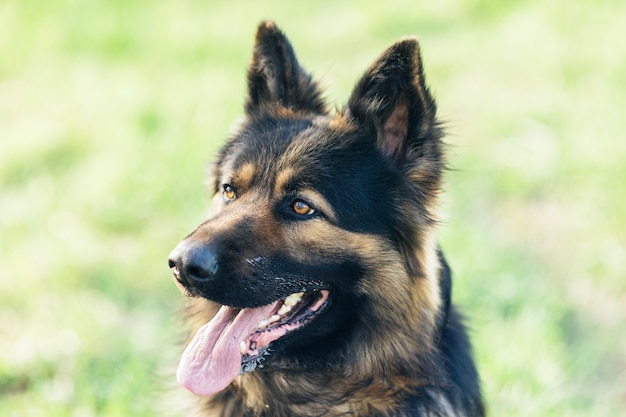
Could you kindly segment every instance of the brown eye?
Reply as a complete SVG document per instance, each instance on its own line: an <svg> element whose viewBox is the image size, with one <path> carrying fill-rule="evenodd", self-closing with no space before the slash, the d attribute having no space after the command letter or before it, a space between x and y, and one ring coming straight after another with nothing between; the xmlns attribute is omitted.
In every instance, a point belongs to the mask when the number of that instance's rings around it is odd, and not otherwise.
<svg viewBox="0 0 626 417"><path fill-rule="evenodd" d="M305 202L301 200L295 200L293 204L292 208L295 213L299 215L310 215L314 213L315 211L310 205Z"/></svg>
<svg viewBox="0 0 626 417"><path fill-rule="evenodd" d="M236 195L235 191L234 190L230 185L226 184L224 186L223 196L226 201L231 201L235 199Z"/></svg>

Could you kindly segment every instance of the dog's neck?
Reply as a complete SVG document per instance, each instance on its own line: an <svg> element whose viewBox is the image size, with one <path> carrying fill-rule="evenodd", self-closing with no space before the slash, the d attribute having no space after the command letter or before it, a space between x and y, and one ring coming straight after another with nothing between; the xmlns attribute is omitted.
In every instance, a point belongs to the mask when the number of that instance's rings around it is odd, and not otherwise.
<svg viewBox="0 0 626 417"><path fill-rule="evenodd" d="M210 416L332 416L403 416L411 397L423 395L438 382L432 378L439 373L433 370L441 366L434 357L425 357L420 353L411 358L405 358L395 363L362 364L360 373L357 366L345 372L340 365L330 364L326 370L310 370L298 368L271 370L257 370L252 373L238 376L230 387L209 399L203 399L201 407ZM361 358L371 357L363 350ZM426 363L428 367L434 369L423 369ZM351 355L359 355L353 350Z"/></svg>
<svg viewBox="0 0 626 417"><path fill-rule="evenodd" d="M352 380L323 374L306 374L301 371L292 372L259 372L239 377L233 386L209 400L205 407L209 405L215 416L229 415L254 416L366 416L389 415L390 411L396 409L403 399L402 388L407 383L399 377L383 379L373 378L356 383Z"/></svg>

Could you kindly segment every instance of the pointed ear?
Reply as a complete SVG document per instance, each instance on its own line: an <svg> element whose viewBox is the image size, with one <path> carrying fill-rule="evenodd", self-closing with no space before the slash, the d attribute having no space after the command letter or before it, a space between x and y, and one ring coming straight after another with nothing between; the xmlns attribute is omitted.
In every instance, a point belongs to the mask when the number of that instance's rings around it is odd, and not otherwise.
<svg viewBox="0 0 626 417"><path fill-rule="evenodd" d="M277 106L296 111L311 112L321 114L328 112L321 91L310 75L300 67L292 47L286 36L270 21L265 21L258 25L252 59L248 72L248 95L246 99L245 109L248 114L254 113L264 108Z"/></svg>
<svg viewBox="0 0 626 417"><path fill-rule="evenodd" d="M439 141L441 136L436 121L436 105L426 86L423 71L418 42L415 38L405 38L388 48L362 77L355 88L344 111L358 122L375 131L379 148L384 154L401 163L415 155L424 155L418 148L431 139Z"/></svg>

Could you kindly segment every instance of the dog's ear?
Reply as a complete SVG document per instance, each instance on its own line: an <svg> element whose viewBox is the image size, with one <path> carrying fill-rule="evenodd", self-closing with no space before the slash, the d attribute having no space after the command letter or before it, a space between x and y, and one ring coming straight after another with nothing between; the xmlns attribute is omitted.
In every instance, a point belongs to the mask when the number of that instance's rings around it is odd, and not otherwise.
<svg viewBox="0 0 626 417"><path fill-rule="evenodd" d="M349 100L344 113L375 132L379 149L385 154L400 164L424 155L424 146L428 147L437 146L435 158L440 158L438 150L441 133L435 118L436 114L436 105L426 86L418 42L415 38L406 38L389 47L366 72L357 84Z"/></svg>
<svg viewBox="0 0 626 417"><path fill-rule="evenodd" d="M265 21L258 25L252 59L248 72L248 95L246 99L245 109L249 115L260 110L278 106L298 112L311 112L324 115L327 111L321 91L310 75L300 67L292 47L286 36L270 21Z"/></svg>

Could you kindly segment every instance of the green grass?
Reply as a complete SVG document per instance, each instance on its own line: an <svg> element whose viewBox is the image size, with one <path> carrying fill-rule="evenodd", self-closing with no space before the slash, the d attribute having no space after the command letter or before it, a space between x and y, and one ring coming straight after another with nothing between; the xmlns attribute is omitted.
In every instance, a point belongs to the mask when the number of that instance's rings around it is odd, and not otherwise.
<svg viewBox="0 0 626 417"><path fill-rule="evenodd" d="M270 16L290 35L302 63L329 85L328 99L342 105L360 72L389 44L406 33L420 36L428 78L449 128L453 170L449 174L441 240L455 272L455 297L469 316L487 403L492 416L617 416L626 408L626 284L622 265L626 257L626 121L626 4L622 1L445 0L437 2L373 2L368 7L328 1L302 2L188 1L67 1L4 0L0 10L0 416L153 416L172 377L163 370L177 359L180 334L176 314L183 301L171 281L165 258L177 241L202 219L209 201L203 187L205 166L242 110L246 68L256 23Z"/></svg>

